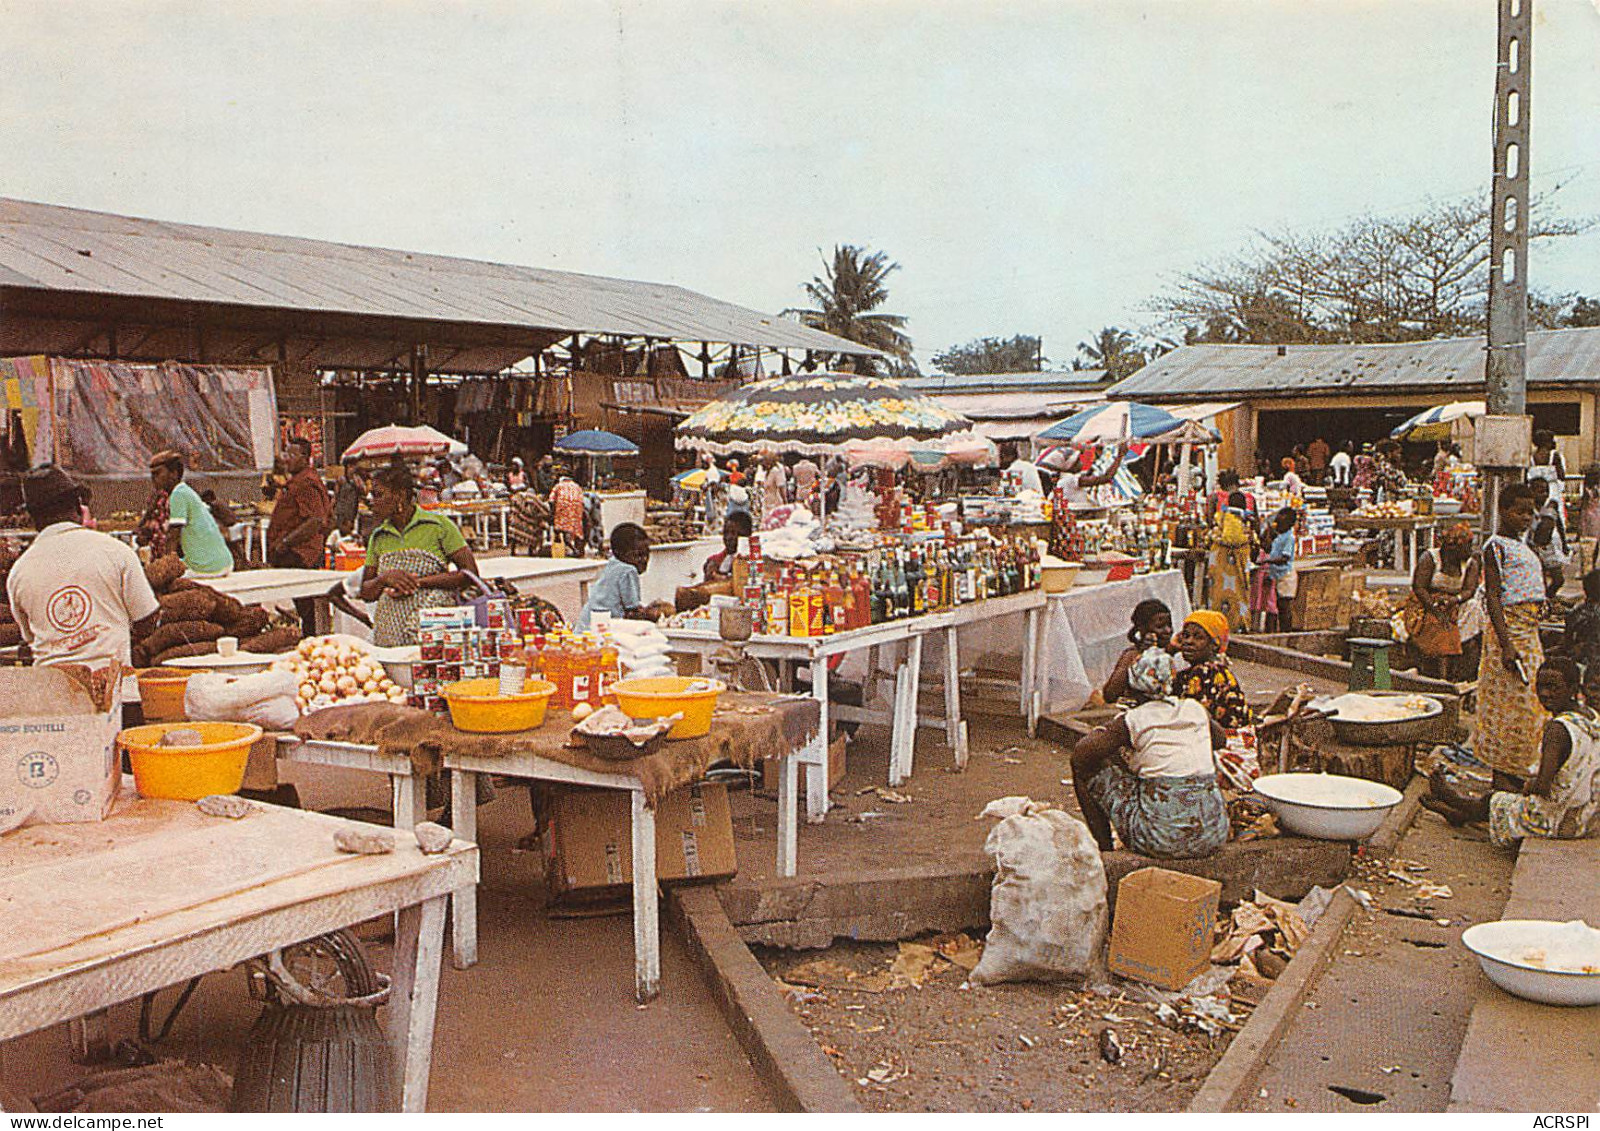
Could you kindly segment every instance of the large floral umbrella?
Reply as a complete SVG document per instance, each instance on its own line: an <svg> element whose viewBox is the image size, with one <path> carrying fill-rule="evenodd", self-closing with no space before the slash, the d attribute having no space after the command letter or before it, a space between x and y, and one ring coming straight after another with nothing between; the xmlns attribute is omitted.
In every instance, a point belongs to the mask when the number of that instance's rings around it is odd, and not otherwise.
<svg viewBox="0 0 1600 1131"><path fill-rule="evenodd" d="M843 373L825 372L770 378L739 387L695 412L677 426L676 446L718 454L774 452L842 454L852 442L899 439L928 440L972 427L966 418L931 399L888 378Z"/></svg>
<svg viewBox="0 0 1600 1131"><path fill-rule="evenodd" d="M390 457L416 457L440 455L465 455L468 451L467 445L444 434L429 426L410 427L390 425L369 430L361 435L343 453L344 460Z"/></svg>

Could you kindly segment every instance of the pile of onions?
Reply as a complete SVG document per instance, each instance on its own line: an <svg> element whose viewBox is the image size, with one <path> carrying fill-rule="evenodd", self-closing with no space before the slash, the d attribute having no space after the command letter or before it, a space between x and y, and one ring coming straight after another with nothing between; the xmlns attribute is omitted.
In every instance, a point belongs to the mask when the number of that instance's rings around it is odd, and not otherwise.
<svg viewBox="0 0 1600 1131"><path fill-rule="evenodd" d="M349 637L315 637L303 640L295 651L279 659L273 667L292 671L298 679L297 699L301 712L306 713L338 704L369 702L405 704L408 693L389 678L381 662L370 655L363 643Z"/></svg>

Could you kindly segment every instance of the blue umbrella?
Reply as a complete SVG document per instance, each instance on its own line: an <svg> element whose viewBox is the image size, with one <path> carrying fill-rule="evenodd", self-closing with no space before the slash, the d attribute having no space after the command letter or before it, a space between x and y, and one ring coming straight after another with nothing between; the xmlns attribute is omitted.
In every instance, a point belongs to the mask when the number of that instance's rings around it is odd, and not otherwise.
<svg viewBox="0 0 1600 1131"><path fill-rule="evenodd" d="M584 429L570 434L556 441L553 446L555 450L566 454L603 457L635 455L639 452L637 445L622 437L604 430Z"/></svg>
<svg viewBox="0 0 1600 1131"><path fill-rule="evenodd" d="M1114 443L1136 439L1148 439L1165 435L1184 428L1185 421L1158 407L1132 402L1117 402L1087 408L1044 430L1034 438L1041 443L1077 442L1082 443Z"/></svg>

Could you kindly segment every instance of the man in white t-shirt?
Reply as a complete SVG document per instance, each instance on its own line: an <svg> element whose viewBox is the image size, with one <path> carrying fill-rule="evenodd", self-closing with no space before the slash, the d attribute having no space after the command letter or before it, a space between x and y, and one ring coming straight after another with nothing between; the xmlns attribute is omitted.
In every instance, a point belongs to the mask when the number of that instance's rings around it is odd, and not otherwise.
<svg viewBox="0 0 1600 1131"><path fill-rule="evenodd" d="M1058 478L1054 488L1069 507L1081 507L1093 504L1093 498L1089 493L1090 489L1112 483L1124 460L1127 450L1123 444L1117 448L1115 460L1105 473L1097 475L1073 471L1064 471Z"/></svg>
<svg viewBox="0 0 1600 1131"><path fill-rule="evenodd" d="M29 473L23 481L24 503L39 534L12 567L6 585L11 610L36 667L79 663L98 669L113 660L130 665L132 639L155 630L161 610L135 551L115 538L81 526L80 489L62 470L48 465Z"/></svg>

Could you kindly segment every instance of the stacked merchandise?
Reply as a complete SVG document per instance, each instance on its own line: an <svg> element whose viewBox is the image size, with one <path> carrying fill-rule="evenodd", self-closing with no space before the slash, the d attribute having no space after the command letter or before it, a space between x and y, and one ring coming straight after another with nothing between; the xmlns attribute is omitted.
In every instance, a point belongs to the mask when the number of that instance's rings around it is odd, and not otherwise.
<svg viewBox="0 0 1600 1131"><path fill-rule="evenodd" d="M602 639L609 641L616 650L617 661L623 678L651 678L676 674L670 655L670 645L665 635L653 624L648 622L613 618L600 613L596 618L596 627Z"/></svg>
<svg viewBox="0 0 1600 1131"><path fill-rule="evenodd" d="M515 627L509 603L499 598L487 602L484 626L477 624L473 607L426 608L419 612L418 642L420 658L413 666L411 705L442 713L448 708L442 697L444 687L455 682L472 679L498 679L503 661L521 656L522 638Z"/></svg>

